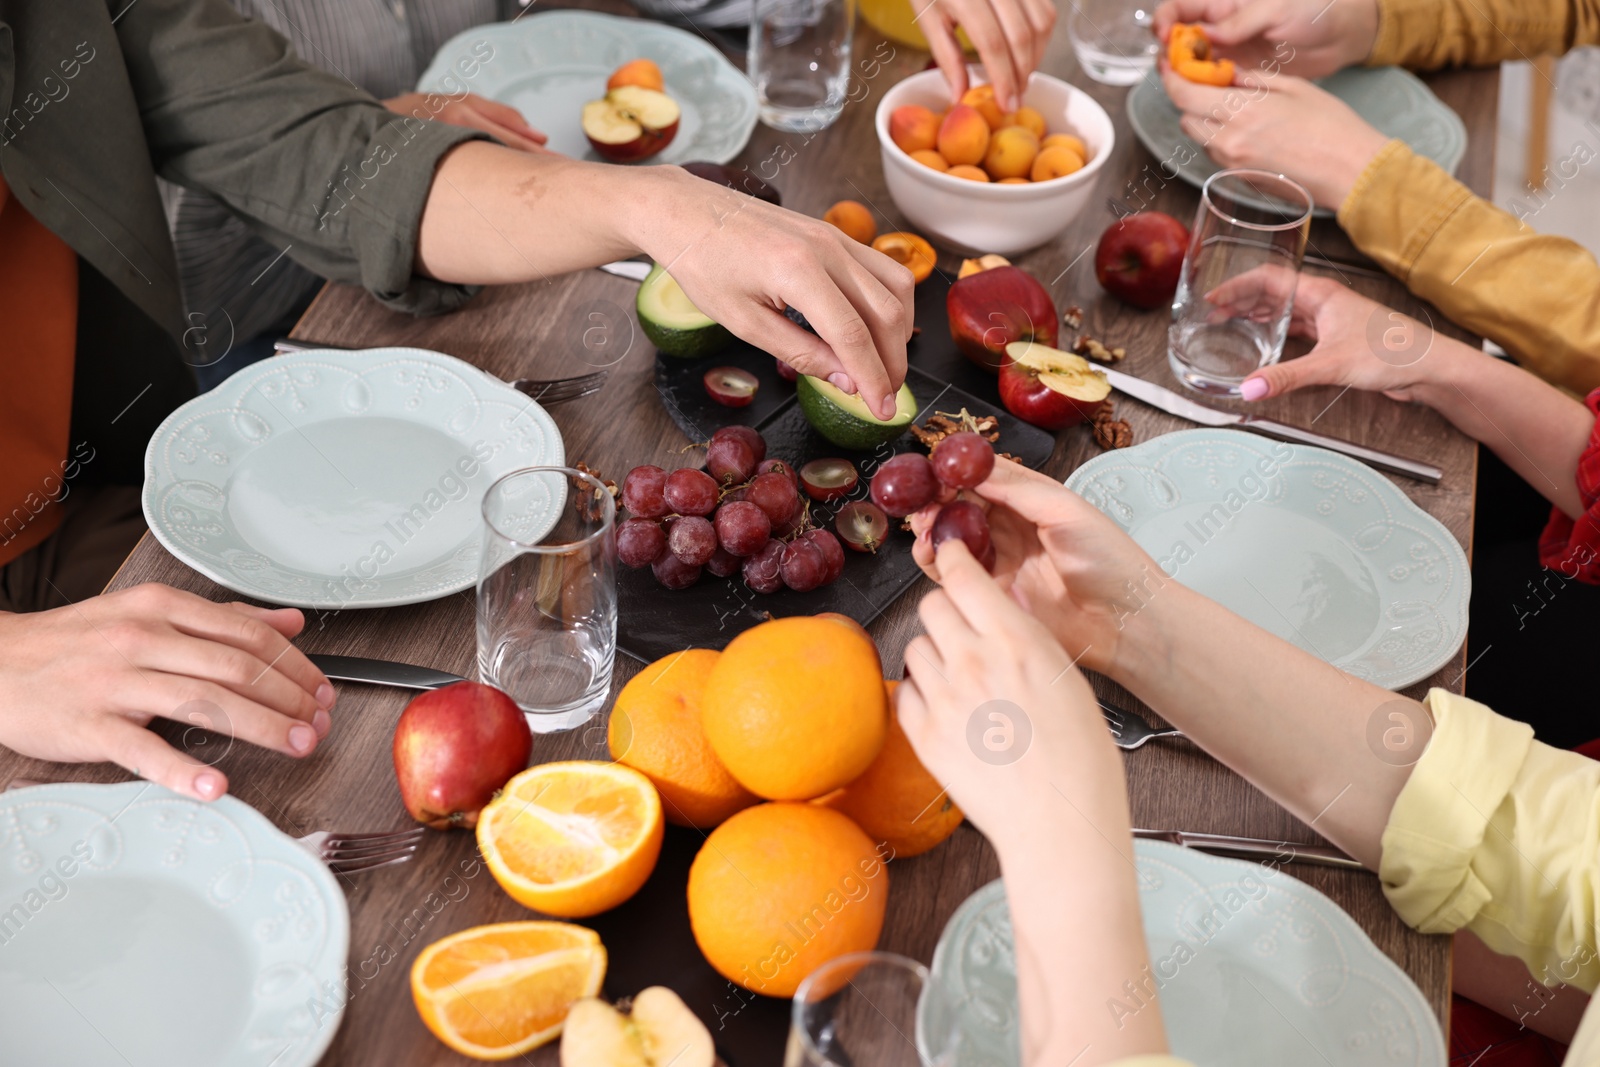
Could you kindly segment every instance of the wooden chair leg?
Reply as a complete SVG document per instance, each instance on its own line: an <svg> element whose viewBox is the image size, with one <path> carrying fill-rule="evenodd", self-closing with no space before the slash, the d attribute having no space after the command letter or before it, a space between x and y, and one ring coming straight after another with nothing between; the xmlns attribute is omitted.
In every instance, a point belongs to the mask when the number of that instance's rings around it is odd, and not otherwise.
<svg viewBox="0 0 1600 1067"><path fill-rule="evenodd" d="M1536 192L1545 188L1548 153L1549 127L1556 72L1555 58L1550 56L1542 56L1533 60L1530 99L1530 109L1525 159L1525 180L1528 187Z"/></svg>

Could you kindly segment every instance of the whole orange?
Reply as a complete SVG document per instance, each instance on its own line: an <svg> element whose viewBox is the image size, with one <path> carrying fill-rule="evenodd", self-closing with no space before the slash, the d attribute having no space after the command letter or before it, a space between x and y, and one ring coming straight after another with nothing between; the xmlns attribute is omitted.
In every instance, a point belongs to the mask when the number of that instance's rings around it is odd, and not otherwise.
<svg viewBox="0 0 1600 1067"><path fill-rule="evenodd" d="M664 817L675 825L710 829L737 811L756 803L759 798L742 787L719 761L706 738L701 719L701 698L709 673L722 654L714 650L690 649L656 661L634 676L619 693L608 725L608 743L612 758L645 774L660 793Z"/></svg>
<svg viewBox="0 0 1600 1067"><path fill-rule="evenodd" d="M887 730L888 704L875 647L869 637L834 620L814 617L789 617L765 622L735 637L712 669L701 697L703 729L714 753L735 779L754 794L773 800L805 800L820 796L858 777L880 752Z"/></svg>
<svg viewBox="0 0 1600 1067"><path fill-rule="evenodd" d="M922 765L894 714L890 715L885 743L878 756L860 777L816 802L849 816L873 841L883 843L893 853L886 858L911 857L927 851L950 836L965 817L936 778ZM886 686L891 696L897 681L886 681Z"/></svg>
<svg viewBox="0 0 1600 1067"><path fill-rule="evenodd" d="M747 809L729 818L708 836L691 868L688 883L688 907L693 934L708 962L727 979L755 993L776 997L791 997L803 979L820 965L843 954L874 949L884 922L889 876L870 839L847 816L812 804L770 803Z"/></svg>

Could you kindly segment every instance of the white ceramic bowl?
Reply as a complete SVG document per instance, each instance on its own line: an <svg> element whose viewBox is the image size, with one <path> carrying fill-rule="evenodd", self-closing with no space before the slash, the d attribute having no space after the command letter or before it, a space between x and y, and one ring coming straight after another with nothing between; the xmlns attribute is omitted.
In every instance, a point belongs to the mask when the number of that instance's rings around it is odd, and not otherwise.
<svg viewBox="0 0 1600 1067"><path fill-rule="evenodd" d="M980 183L950 176L920 164L893 143L889 135L889 116L899 105L920 104L938 112L950 105L949 93L940 71L930 70L910 76L886 91L878 106L875 120L886 184L891 197L913 227L936 244L966 254L996 253L1008 256L1044 244L1061 232L1092 199L1100 170L1115 144L1114 127L1108 114L1087 94L1058 78L1033 73L1022 102L1043 114L1049 132L1070 132L1083 139L1093 157L1073 175L1025 185ZM973 84L984 82L980 68L973 68Z"/></svg>

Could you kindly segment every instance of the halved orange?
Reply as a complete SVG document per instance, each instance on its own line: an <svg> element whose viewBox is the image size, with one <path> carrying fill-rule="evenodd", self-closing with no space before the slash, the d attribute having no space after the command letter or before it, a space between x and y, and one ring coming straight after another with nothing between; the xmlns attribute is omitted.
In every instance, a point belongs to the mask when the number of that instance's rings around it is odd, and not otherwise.
<svg viewBox="0 0 1600 1067"><path fill-rule="evenodd" d="M478 846L493 876L509 895L528 908L566 918L590 916L614 907L635 894L654 870L663 838L663 818L660 797L648 778L638 771L613 762L571 761L539 765L516 775L482 811L476 830Z"/></svg>
<svg viewBox="0 0 1600 1067"><path fill-rule="evenodd" d="M426 947L413 964L410 979L413 998L422 1021L439 1040L463 1055L484 1060L502 1060L516 1057L559 1036L571 1005L600 991L608 956L596 933L584 927L553 921L522 921L474 927L446 937Z"/></svg>

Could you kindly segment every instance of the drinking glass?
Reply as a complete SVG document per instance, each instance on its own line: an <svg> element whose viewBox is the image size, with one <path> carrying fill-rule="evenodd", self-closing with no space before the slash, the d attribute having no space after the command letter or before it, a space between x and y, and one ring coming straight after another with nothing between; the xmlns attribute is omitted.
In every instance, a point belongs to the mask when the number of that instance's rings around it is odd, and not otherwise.
<svg viewBox="0 0 1600 1067"><path fill-rule="evenodd" d="M1159 45L1153 30L1153 10L1156 0L1075 0L1067 19L1067 33L1081 68L1088 77L1103 84L1123 86L1136 83L1154 68Z"/></svg>
<svg viewBox="0 0 1600 1067"><path fill-rule="evenodd" d="M863 952L844 955L819 967L802 982L792 1002L791 1028L783 1067L947 1067L954 1063L958 1045L958 1028L950 999L932 983L927 968L918 962L893 953Z"/></svg>
<svg viewBox="0 0 1600 1067"><path fill-rule="evenodd" d="M617 606L614 502L603 484L589 474L562 467L531 467L510 472L489 486L482 505L484 529L477 593L477 643L479 679L506 691L525 712L531 729L540 733L571 729L589 720L606 704L616 647Z"/></svg>
<svg viewBox="0 0 1600 1067"><path fill-rule="evenodd" d="M776 129L793 132L816 132L834 123L844 107L849 79L857 0L755 0L749 33L748 73L757 90L760 120Z"/></svg>
<svg viewBox="0 0 1600 1067"><path fill-rule="evenodd" d="M1239 169L1216 172L1205 183L1175 297L1169 336L1169 362L1175 376L1187 387L1205 394L1237 397L1242 379L1281 358L1311 217L1312 199L1304 188L1284 176L1260 170Z"/></svg>

